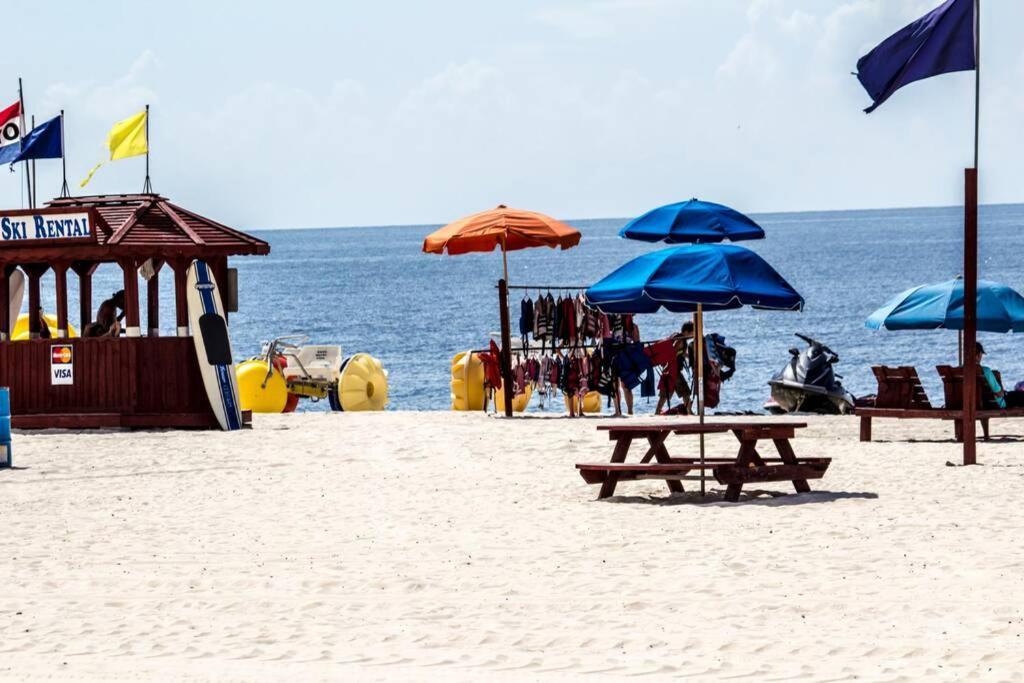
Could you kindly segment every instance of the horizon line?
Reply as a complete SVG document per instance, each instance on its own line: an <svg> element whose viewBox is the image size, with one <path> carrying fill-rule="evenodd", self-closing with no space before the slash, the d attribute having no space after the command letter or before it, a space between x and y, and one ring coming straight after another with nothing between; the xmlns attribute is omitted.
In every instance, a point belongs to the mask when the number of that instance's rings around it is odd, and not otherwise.
<svg viewBox="0 0 1024 683"><path fill-rule="evenodd" d="M815 214L833 214L838 213L930 210L963 208L961 204L948 205L875 207L870 208L822 209L807 209L784 211L759 211L749 213L751 217L762 216ZM365 224L283 227L272 227L246 228L246 230L256 232L273 232L307 230L348 230L353 229L388 228L441 227L447 223L428 222L424 223L396 223L372 225ZM557 219L568 224L592 221L631 220L631 217L603 216L579 218ZM1024 206L1024 202L997 202L991 203L979 204L979 209L983 207L1001 207Z"/></svg>

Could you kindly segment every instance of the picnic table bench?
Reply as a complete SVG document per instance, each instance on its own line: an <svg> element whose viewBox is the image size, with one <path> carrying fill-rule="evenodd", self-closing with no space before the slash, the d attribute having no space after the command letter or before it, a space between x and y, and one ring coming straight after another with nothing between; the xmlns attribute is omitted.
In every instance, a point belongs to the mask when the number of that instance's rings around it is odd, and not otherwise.
<svg viewBox="0 0 1024 683"><path fill-rule="evenodd" d="M797 429L807 427L806 423L776 422L715 422L710 423L670 423L639 425L601 425L597 429L608 433L615 445L610 463L579 463L575 466L587 484L601 484L599 499L611 497L619 481L650 479L664 479L670 492L683 492L682 480L698 479L692 472L703 474L709 471L718 483L726 486L725 501L737 502L745 484L780 481L791 481L797 492L810 492L808 480L822 478L830 463L830 458L797 458L790 443ZM705 435L731 432L740 443L735 457L705 457L702 463L699 457L673 457L664 444L670 435ZM647 441L646 451L638 463L625 463L626 457L635 441ZM779 458L764 458L756 449L760 440L771 440Z"/></svg>

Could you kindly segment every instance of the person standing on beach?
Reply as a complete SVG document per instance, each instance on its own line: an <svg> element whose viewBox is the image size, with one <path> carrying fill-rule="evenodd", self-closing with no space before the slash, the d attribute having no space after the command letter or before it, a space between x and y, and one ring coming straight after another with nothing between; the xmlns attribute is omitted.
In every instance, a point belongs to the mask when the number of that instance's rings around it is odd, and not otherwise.
<svg viewBox="0 0 1024 683"><path fill-rule="evenodd" d="M618 324L613 326L613 339L618 344L638 343L640 339L639 329L631 316L624 315L619 317ZM632 391L620 377L616 383L615 406L614 416L622 417L622 399L624 398L627 414L632 416L634 397Z"/></svg>

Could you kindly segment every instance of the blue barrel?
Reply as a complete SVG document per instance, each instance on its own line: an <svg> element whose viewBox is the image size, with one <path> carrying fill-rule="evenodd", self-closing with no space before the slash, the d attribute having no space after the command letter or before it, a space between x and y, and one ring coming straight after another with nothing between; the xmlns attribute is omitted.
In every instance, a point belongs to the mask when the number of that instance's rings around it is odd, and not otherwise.
<svg viewBox="0 0 1024 683"><path fill-rule="evenodd" d="M9 389L6 387L0 387L0 467L9 467L13 466L12 449L11 426L11 418L9 394Z"/></svg>

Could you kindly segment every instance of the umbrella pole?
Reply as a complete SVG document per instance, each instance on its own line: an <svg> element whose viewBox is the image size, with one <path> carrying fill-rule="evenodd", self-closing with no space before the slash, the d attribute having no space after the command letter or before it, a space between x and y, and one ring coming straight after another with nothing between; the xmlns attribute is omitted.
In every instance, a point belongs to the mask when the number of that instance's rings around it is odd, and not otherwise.
<svg viewBox="0 0 1024 683"><path fill-rule="evenodd" d="M508 296L508 278L507 257L504 239L501 240L504 278L499 281L499 297L501 333L501 342L502 342L500 363L502 376L504 408L505 417L509 418L513 417L513 395L514 391L511 368L511 342L510 319Z"/></svg>
<svg viewBox="0 0 1024 683"><path fill-rule="evenodd" d="M699 423L703 425L705 421L704 400L703 366L704 350L703 313L702 304L697 304L695 334L696 340L696 365L695 372L697 388L697 403ZM700 433L700 455L701 473L700 477L701 497L705 497L705 435Z"/></svg>
<svg viewBox="0 0 1024 683"><path fill-rule="evenodd" d="M508 269L507 256L507 252L505 246L505 241L503 238L502 243L502 248L503 268L504 278L507 284L509 280Z"/></svg>

